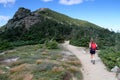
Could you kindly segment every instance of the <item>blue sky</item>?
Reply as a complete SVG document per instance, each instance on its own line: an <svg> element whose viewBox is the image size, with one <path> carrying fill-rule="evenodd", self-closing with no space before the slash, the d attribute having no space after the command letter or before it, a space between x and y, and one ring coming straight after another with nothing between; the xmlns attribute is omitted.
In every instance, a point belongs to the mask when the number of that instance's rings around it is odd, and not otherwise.
<svg viewBox="0 0 120 80"><path fill-rule="evenodd" d="M0 26L1 26L7 23L8 20L12 18L15 13L18 9L20 7L24 7L30 9L32 11L34 11L40 8L49 8L53 10L64 14L70 16L70 17L79 19L88 21L105 28L111 29L115 31L120 31L120 0L0 0Z"/></svg>

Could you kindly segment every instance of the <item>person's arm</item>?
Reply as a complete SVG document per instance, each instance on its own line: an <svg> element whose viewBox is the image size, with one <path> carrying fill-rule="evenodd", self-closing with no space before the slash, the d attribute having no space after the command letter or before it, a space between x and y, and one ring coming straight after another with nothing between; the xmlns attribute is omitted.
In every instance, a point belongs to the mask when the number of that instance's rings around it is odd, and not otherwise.
<svg viewBox="0 0 120 80"><path fill-rule="evenodd" d="M97 47L98 47L96 43L96 49L97 51Z"/></svg>

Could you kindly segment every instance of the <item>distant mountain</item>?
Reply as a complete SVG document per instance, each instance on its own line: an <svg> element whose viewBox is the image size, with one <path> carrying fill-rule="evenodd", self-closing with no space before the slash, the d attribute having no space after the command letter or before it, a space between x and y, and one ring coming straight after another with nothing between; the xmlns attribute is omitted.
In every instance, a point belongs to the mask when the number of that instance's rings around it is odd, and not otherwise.
<svg viewBox="0 0 120 80"><path fill-rule="evenodd" d="M32 12L28 9L22 7L18 9L18 10L15 14L12 19L9 20L7 24L0 29L0 40L6 40L10 42L21 41L29 41L32 43L43 43L47 40L55 40L57 41L66 40L70 39L72 44L76 44L80 46L87 46L88 43L91 38L93 38L101 44L100 42L102 41L102 44L111 45L115 42L110 36L114 34L114 32L112 32L107 29L101 28L101 27L87 21L76 19L70 17L61 13L54 11L48 8L41 8L37 10ZM111 40L114 42L112 43L108 42ZM107 39L108 43L106 44L105 42ZM77 43L80 42L82 43Z"/></svg>
<svg viewBox="0 0 120 80"><path fill-rule="evenodd" d="M15 14L12 19L11 18L5 26L7 30L8 29L19 27L23 27L23 26L28 29L33 25L41 22L45 21L45 19L49 19L57 22L58 23L64 24L65 23L70 25L85 26L89 25L94 26L98 26L94 24L87 21L80 20L72 18L63 14L59 13L49 9L50 8L41 8L37 10L32 12L28 9L22 7L20 8L19 8L17 12Z"/></svg>

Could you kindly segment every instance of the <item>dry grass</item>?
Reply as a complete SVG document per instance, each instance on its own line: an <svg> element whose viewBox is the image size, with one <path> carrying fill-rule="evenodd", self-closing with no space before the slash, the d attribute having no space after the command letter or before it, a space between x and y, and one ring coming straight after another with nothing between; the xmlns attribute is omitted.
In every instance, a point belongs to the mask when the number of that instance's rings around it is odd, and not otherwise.
<svg viewBox="0 0 120 80"><path fill-rule="evenodd" d="M33 76L34 75L29 73L27 74L26 74L23 80L32 80Z"/></svg>
<svg viewBox="0 0 120 80"><path fill-rule="evenodd" d="M52 68L52 72L60 72L64 71L64 68L62 67L56 67L56 66Z"/></svg>
<svg viewBox="0 0 120 80"><path fill-rule="evenodd" d="M76 57L72 56L70 56L69 55L68 60L73 61L77 60L76 59Z"/></svg>
<svg viewBox="0 0 120 80"><path fill-rule="evenodd" d="M40 80L45 80L47 79L41 78L37 79Z"/></svg>
<svg viewBox="0 0 120 80"><path fill-rule="evenodd" d="M44 61L42 60L38 59L40 60L36 60L36 64L40 64Z"/></svg>
<svg viewBox="0 0 120 80"><path fill-rule="evenodd" d="M55 60L47 60L46 58L45 62L48 63L50 63L58 65L60 65L60 62Z"/></svg>
<svg viewBox="0 0 120 80"><path fill-rule="evenodd" d="M33 76L34 75L30 74L33 69L32 70L33 65L29 64L22 64L20 65L10 69L10 71L9 76L11 80L32 80Z"/></svg>
<svg viewBox="0 0 120 80"><path fill-rule="evenodd" d="M44 55L48 55L48 53L49 52L45 51L40 54Z"/></svg>
<svg viewBox="0 0 120 80"><path fill-rule="evenodd" d="M79 72L80 71L79 68L74 66L69 66L71 67L67 68L68 71L73 72Z"/></svg>
<svg viewBox="0 0 120 80"><path fill-rule="evenodd" d="M20 73L18 74L14 74L10 75L10 79L13 80L23 80L23 78L24 78L26 73Z"/></svg>
<svg viewBox="0 0 120 80"><path fill-rule="evenodd" d="M67 61L66 63L74 65L81 65L81 62L79 61Z"/></svg>
<svg viewBox="0 0 120 80"><path fill-rule="evenodd" d="M60 65L60 62L59 62L55 60L50 60L46 59L42 60L43 59L38 59L37 61L36 59L36 64L40 64L45 62L46 63L50 63Z"/></svg>
<svg viewBox="0 0 120 80"><path fill-rule="evenodd" d="M33 76L34 75L26 72L20 72L22 73L18 73L16 74L10 75L11 80L32 80Z"/></svg>
<svg viewBox="0 0 120 80"><path fill-rule="evenodd" d="M66 68L67 67L69 67L69 64L65 63L62 63L62 66Z"/></svg>
<svg viewBox="0 0 120 80"><path fill-rule="evenodd" d="M24 70L25 70L28 65L29 64L22 64L20 65L10 69L10 73L18 72Z"/></svg>
<svg viewBox="0 0 120 80"><path fill-rule="evenodd" d="M12 66L16 66L22 64L24 62L22 60L18 60L14 62L12 62Z"/></svg>

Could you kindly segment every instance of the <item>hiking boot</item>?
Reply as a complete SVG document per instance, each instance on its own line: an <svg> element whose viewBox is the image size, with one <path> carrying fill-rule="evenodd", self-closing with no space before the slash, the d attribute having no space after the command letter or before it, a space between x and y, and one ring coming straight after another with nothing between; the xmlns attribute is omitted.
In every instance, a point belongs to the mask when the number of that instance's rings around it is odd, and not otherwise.
<svg viewBox="0 0 120 80"><path fill-rule="evenodd" d="M93 64L95 64L95 60L93 60Z"/></svg>

